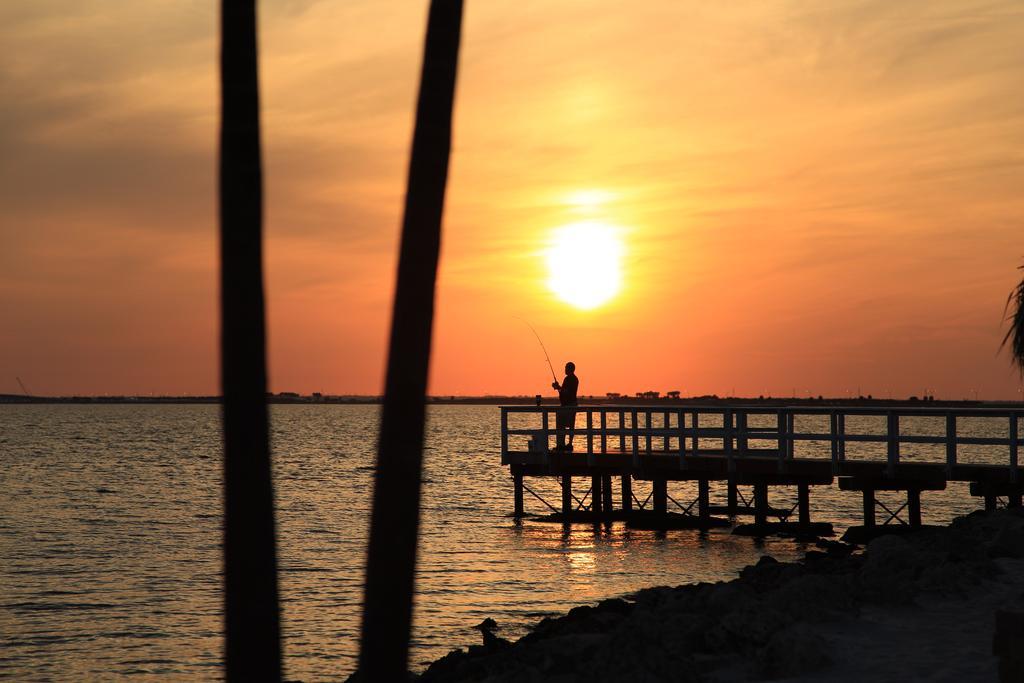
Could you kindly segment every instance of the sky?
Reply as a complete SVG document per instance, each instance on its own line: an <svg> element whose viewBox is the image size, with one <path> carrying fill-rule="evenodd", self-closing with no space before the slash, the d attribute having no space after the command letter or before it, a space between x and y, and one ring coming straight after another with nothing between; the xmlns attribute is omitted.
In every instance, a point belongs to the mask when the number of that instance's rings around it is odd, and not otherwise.
<svg viewBox="0 0 1024 683"><path fill-rule="evenodd" d="M430 392L438 395L551 393L545 357L524 319L538 331L555 365L575 361L583 395L677 389L685 395L852 395L1021 398L1021 382L1003 351L1004 305L1024 262L1024 98L1024 7L1013 1L741 1L467 0L437 300ZM19 393L16 376L35 394L209 394L218 392L216 157L218 112L216 3L196 0L9 0L0 11L0 393ZM382 390L394 271L427 2L407 0L266 0L259 5L266 203L266 273L271 390L374 395Z"/></svg>

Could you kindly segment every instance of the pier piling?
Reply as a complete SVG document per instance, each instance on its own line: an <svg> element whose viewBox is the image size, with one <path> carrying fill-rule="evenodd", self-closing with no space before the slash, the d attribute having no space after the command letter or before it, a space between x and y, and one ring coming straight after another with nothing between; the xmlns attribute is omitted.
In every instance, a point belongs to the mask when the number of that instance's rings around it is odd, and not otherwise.
<svg viewBox="0 0 1024 683"><path fill-rule="evenodd" d="M514 495L514 517L519 518L524 515L524 485L522 467L513 469Z"/></svg>
<svg viewBox="0 0 1024 683"><path fill-rule="evenodd" d="M875 525L875 493L874 489L868 488L863 488L863 525L867 528L873 528Z"/></svg>
<svg viewBox="0 0 1024 683"><path fill-rule="evenodd" d="M709 491L710 487L708 479L704 478L698 480L698 512L700 521L702 527L706 527L710 519L710 500Z"/></svg>
<svg viewBox="0 0 1024 683"><path fill-rule="evenodd" d="M667 479L655 479L653 482L653 508L656 513L663 514L667 513Z"/></svg>
<svg viewBox="0 0 1024 683"><path fill-rule="evenodd" d="M910 526L919 527L922 523L921 519L920 490L915 488L909 488L907 491L907 499L908 521Z"/></svg>
<svg viewBox="0 0 1024 683"><path fill-rule="evenodd" d="M798 518L800 525L810 525L809 484L798 484L797 488L798 498Z"/></svg>
<svg viewBox="0 0 1024 683"><path fill-rule="evenodd" d="M768 513L768 503L767 484L763 482L754 484L755 512L755 524L760 527L766 525Z"/></svg>
<svg viewBox="0 0 1024 683"><path fill-rule="evenodd" d="M727 482L727 511L730 516L735 515L737 511L738 505L737 501L738 497L737 492L737 485L734 478L730 477Z"/></svg>

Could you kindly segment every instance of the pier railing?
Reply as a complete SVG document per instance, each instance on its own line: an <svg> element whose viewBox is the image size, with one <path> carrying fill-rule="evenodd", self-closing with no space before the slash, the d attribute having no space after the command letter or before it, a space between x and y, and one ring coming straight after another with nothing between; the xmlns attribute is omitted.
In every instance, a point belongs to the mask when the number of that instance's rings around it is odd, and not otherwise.
<svg viewBox="0 0 1024 683"><path fill-rule="evenodd" d="M1017 481L1020 425L1024 410L1015 408L875 407L796 406L774 407L737 405L729 406L641 406L583 405L571 408L555 406L501 406L501 443L503 463L511 452L549 454L554 450L559 414L571 416L574 452L593 456L606 453L675 455L681 458L714 454L734 458L754 456L774 457L784 462L795 457L820 459L828 456L836 464L846 461L848 444L879 444L866 455L872 459L884 459L891 472L900 464L903 444L927 444L940 446L950 472L958 463L962 446L987 446L1003 453L985 463L1010 467L1010 481ZM810 453L797 453L797 443L814 445Z"/></svg>

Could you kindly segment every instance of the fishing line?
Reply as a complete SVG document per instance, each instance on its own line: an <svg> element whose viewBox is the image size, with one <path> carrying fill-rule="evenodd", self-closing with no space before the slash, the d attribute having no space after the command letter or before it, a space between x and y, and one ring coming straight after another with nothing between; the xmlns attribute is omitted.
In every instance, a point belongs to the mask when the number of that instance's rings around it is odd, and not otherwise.
<svg viewBox="0 0 1024 683"><path fill-rule="evenodd" d="M529 327L538 341L544 353L550 371L553 378L554 382L558 382L557 377L553 369L553 366L550 360L549 355L543 342L539 334L533 326L526 320L518 316L512 316L521 321Z"/></svg>

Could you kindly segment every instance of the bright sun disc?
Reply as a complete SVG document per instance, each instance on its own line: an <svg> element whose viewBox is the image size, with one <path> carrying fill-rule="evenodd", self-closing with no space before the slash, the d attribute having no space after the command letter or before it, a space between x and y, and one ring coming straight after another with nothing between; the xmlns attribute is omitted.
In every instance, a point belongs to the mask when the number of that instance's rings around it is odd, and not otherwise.
<svg viewBox="0 0 1024 683"><path fill-rule="evenodd" d="M581 309L592 309L606 302L619 292L621 284L621 263L623 248L616 229L606 224L590 221L584 221L559 228L553 232L551 244L547 251L548 286L562 301Z"/></svg>

